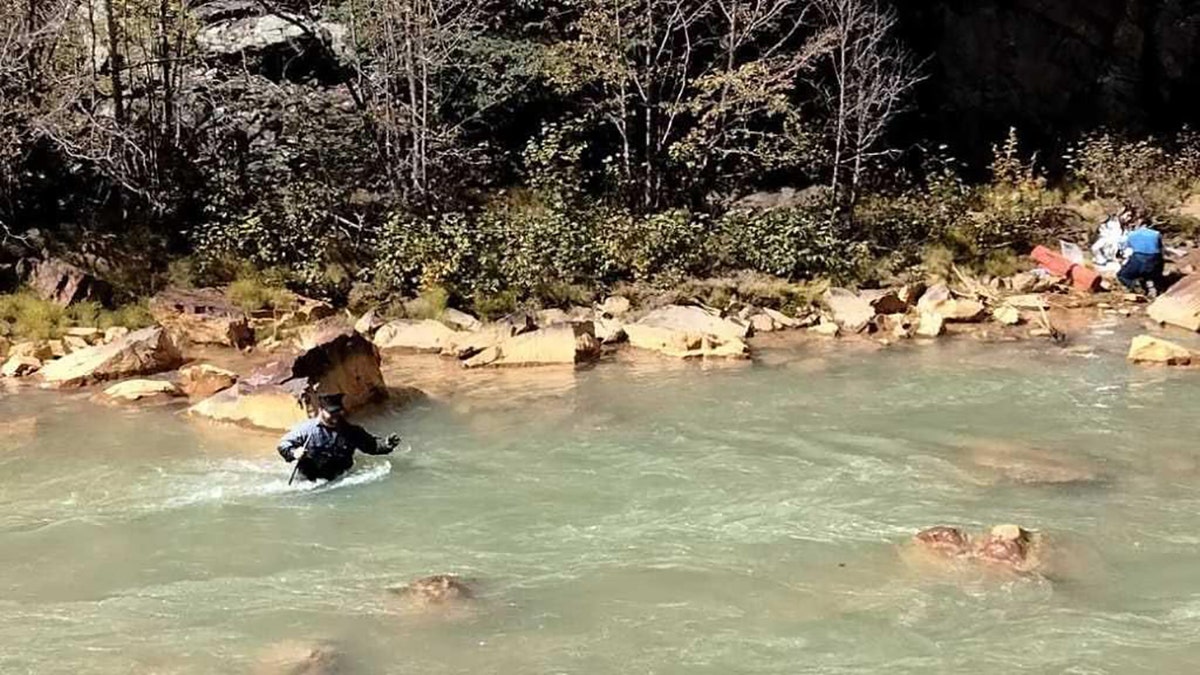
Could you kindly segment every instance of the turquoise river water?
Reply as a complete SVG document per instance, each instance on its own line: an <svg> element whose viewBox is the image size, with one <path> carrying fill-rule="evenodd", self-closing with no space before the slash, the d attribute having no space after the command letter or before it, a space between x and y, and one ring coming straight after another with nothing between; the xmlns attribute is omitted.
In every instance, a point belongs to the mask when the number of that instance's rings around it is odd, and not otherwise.
<svg viewBox="0 0 1200 675"><path fill-rule="evenodd" d="M541 385L502 390L503 374L479 375L495 392L421 402L363 422L378 433L401 431L408 451L393 458L362 458L350 479L318 488L287 486L288 467L272 453L272 436L212 427L163 408L112 408L78 396L28 390L0 400L0 673L254 673L261 654L280 642L329 641L347 658L344 672L448 674L917 673L1186 673L1200 665L1200 457L1194 414L1200 404L1200 377L1194 372L1135 368L1120 358L1124 340L1110 339L1090 355L1030 344L982 347L966 342L883 351L780 349L742 367L654 366L620 362L574 373L521 377ZM1063 579L957 579L923 574L904 564L896 548L923 527L944 523L973 528L1013 521L1071 543L1078 565ZM398 607L384 590L435 572L475 579L480 597L466 611L421 613ZM977 451L999 444L1088 468L1090 480L1048 484L1018 478Z"/></svg>

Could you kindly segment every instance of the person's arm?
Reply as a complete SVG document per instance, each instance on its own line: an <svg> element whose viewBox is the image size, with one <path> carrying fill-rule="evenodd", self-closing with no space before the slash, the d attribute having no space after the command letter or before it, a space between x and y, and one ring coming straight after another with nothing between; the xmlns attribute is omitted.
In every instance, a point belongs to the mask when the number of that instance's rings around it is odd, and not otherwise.
<svg viewBox="0 0 1200 675"><path fill-rule="evenodd" d="M391 453L399 442L399 436L392 434L382 440L374 436L361 427L352 426L348 435L354 446L358 451L372 455L383 455Z"/></svg>
<svg viewBox="0 0 1200 675"><path fill-rule="evenodd" d="M307 442L311 429L311 423L305 422L296 426L281 439L277 447L277 450L283 459L289 463L295 461L295 450L304 446Z"/></svg>

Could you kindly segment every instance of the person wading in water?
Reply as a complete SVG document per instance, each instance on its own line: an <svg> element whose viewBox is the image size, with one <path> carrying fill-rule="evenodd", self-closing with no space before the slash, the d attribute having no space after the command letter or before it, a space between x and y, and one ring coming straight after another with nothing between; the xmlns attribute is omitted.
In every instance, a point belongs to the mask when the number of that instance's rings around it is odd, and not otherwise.
<svg viewBox="0 0 1200 675"><path fill-rule="evenodd" d="M276 450L288 462L297 462L296 470L305 480L314 481L318 479L334 480L353 467L355 450L372 455L387 455L401 442L398 434L391 434L385 439L378 439L362 428L347 421L345 417L344 394L324 394L318 397L319 408L317 416L298 424L282 438Z"/></svg>

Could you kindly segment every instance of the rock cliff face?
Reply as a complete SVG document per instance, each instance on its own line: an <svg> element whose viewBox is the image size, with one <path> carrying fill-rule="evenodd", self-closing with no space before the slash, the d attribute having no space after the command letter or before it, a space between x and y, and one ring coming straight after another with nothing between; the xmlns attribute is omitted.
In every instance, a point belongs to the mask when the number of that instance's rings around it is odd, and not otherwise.
<svg viewBox="0 0 1200 675"><path fill-rule="evenodd" d="M1040 142L1070 139L1074 132L1102 125L1139 130L1166 128L1197 119L1200 108L1200 4L1192 0L893 0L901 15L905 40L920 54L929 56L929 81L923 86L921 105L922 127L948 130L957 147L987 147L1013 125Z"/></svg>

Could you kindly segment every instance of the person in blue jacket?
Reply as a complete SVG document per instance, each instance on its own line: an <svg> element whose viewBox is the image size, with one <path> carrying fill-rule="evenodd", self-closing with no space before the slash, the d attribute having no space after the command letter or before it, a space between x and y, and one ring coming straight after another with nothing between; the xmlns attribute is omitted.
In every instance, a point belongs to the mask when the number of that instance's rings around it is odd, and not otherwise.
<svg viewBox="0 0 1200 675"><path fill-rule="evenodd" d="M1148 295L1155 295L1163 286L1163 278L1164 262L1162 236L1160 232L1148 226L1140 226L1126 235L1125 243L1131 254L1118 273L1118 280L1128 289L1135 292L1145 291Z"/></svg>
<svg viewBox="0 0 1200 675"><path fill-rule="evenodd" d="M342 475L353 466L355 451L373 455L387 455L401 442L398 434L391 434L385 439L378 439L362 428L345 420L344 394L323 394L318 398L319 408L318 415L297 425L282 438L276 449L286 462L297 462L297 472L307 480L312 481L319 479L332 480Z"/></svg>

